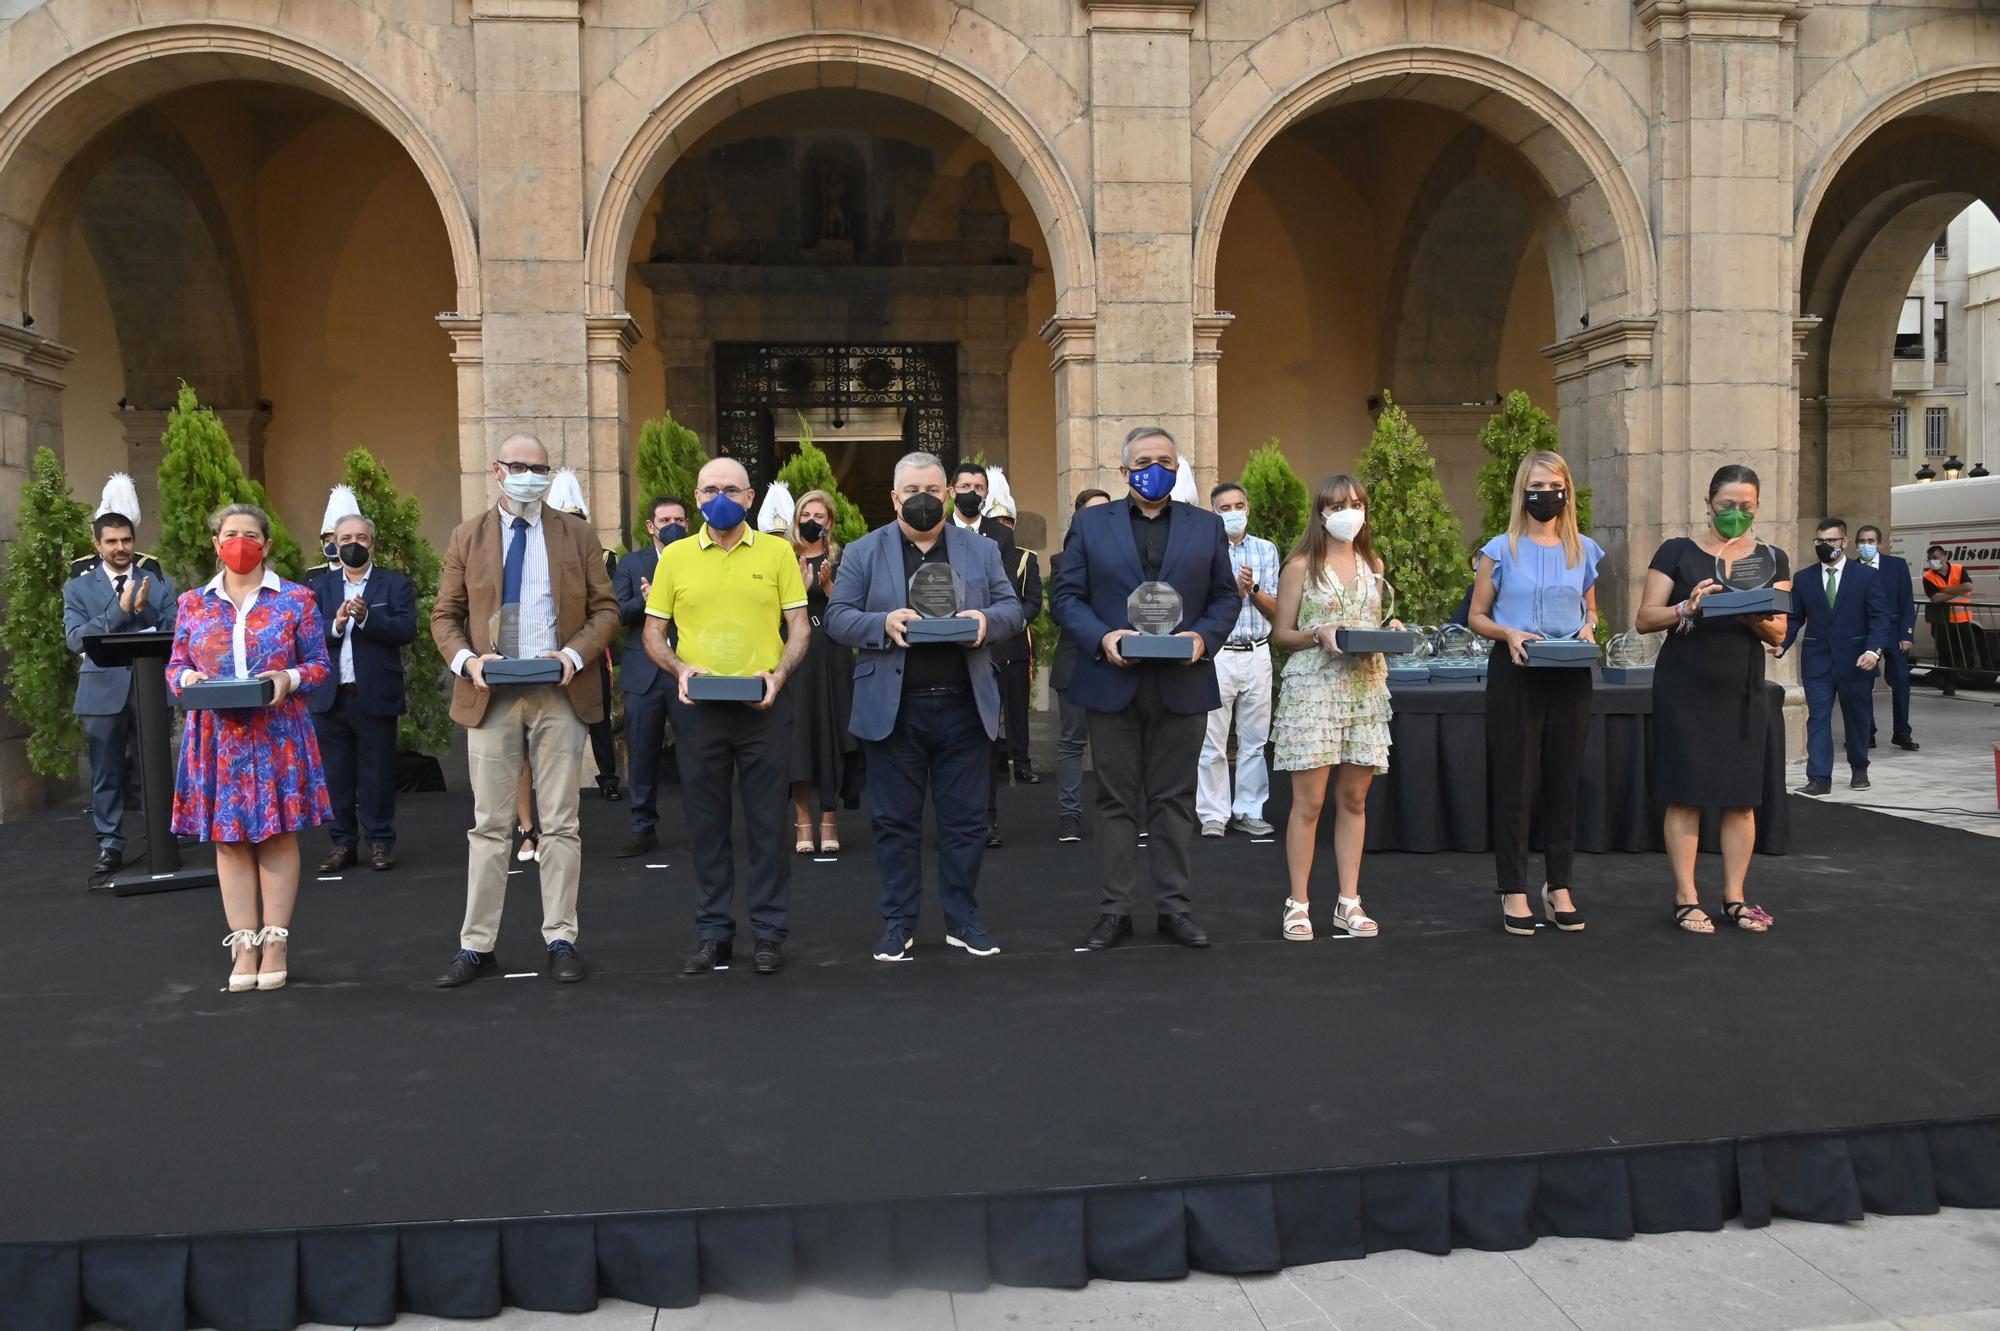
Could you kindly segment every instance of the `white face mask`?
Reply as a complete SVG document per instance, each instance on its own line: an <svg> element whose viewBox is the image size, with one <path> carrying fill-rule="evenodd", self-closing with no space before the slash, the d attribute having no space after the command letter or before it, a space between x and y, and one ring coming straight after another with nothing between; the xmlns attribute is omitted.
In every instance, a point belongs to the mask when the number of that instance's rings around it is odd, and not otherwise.
<svg viewBox="0 0 2000 1331"><path fill-rule="evenodd" d="M501 489L507 497L519 503L531 503L541 500L550 489L553 477L549 475L538 475L531 473L507 474L501 479Z"/></svg>
<svg viewBox="0 0 2000 1331"><path fill-rule="evenodd" d="M1226 511L1219 515L1226 532L1231 538L1240 537L1247 531L1248 514L1245 510Z"/></svg>
<svg viewBox="0 0 2000 1331"><path fill-rule="evenodd" d="M1322 519L1326 532L1335 539L1344 542L1351 542L1365 524L1366 518L1365 509L1348 508L1330 511L1324 514Z"/></svg>

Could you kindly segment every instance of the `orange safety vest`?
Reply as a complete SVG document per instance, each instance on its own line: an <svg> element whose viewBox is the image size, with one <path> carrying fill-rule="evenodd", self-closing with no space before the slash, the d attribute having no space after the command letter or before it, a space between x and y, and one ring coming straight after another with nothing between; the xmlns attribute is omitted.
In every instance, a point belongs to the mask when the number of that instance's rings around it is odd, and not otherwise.
<svg viewBox="0 0 2000 1331"><path fill-rule="evenodd" d="M1943 578L1934 570L1926 569L1923 578L1927 594L1945 590L1952 584L1966 582L1962 564L1948 564ZM1945 622L1954 624L1971 623L1973 617L1970 608L1961 602L1937 603L1944 611Z"/></svg>

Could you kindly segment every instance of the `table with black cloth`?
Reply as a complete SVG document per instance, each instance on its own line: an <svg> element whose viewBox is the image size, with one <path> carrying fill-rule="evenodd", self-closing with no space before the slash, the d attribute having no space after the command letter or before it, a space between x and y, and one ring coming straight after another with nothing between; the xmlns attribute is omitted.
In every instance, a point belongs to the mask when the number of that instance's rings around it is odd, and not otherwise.
<svg viewBox="0 0 2000 1331"><path fill-rule="evenodd" d="M1376 779L1369 794L1367 850L1484 852L1491 849L1484 683L1391 684L1394 713L1389 773ZM1590 729L1578 798L1577 851L1661 851L1663 808L1650 798L1653 699L1651 685L1607 685L1600 680L1594 686ZM1762 854L1783 854L1787 848L1788 828L1782 686L1764 684L1768 731L1756 849ZM1702 821L1702 848L1717 850L1718 810L1706 809ZM1530 841L1538 851L1542 844L1538 825ZM1334 820L1322 819L1324 833Z"/></svg>

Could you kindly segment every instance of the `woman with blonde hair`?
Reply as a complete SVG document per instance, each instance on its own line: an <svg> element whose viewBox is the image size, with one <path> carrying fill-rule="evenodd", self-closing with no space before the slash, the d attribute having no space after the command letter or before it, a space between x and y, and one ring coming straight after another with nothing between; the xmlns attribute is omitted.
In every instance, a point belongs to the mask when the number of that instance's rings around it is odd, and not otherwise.
<svg viewBox="0 0 2000 1331"><path fill-rule="evenodd" d="M1526 644L1539 639L1537 607L1565 602L1579 609L1581 636L1593 637L1597 620L1595 586L1603 549L1578 529L1572 473L1559 453L1539 449L1525 455L1515 475L1508 531L1491 539L1480 549L1467 622L1474 632L1495 642L1489 658L1485 711L1489 767L1490 817L1504 932L1531 937L1537 929L1527 887L1530 824L1539 808L1545 851L1545 880L1539 891L1542 912L1559 931L1574 932L1586 927L1572 897L1578 786L1592 708L1592 671L1588 666L1529 668Z"/></svg>
<svg viewBox="0 0 2000 1331"><path fill-rule="evenodd" d="M844 796L851 807L858 798L859 743L848 729L852 700L853 653L821 631L842 548L833 533L837 505L829 491L816 489L799 496L785 534L797 555L813 630L806 656L788 690L795 699L791 733L790 777L795 829L795 854L836 853L840 850L837 808Z"/></svg>
<svg viewBox="0 0 2000 1331"><path fill-rule="evenodd" d="M1311 519L1281 568L1272 638L1276 646L1293 654L1285 664L1273 725L1274 769L1291 772L1292 802L1285 835L1290 887L1280 930L1285 940L1312 940L1309 887L1318 825L1330 780L1335 788L1335 854L1339 887L1334 925L1355 937L1374 937L1380 928L1362 909L1358 884L1366 825L1366 797L1374 775L1388 770L1390 707L1386 662L1380 654L1345 654L1336 645L1337 628L1378 628L1384 608L1383 563L1374 551L1364 486L1352 476L1335 475L1320 486Z"/></svg>
<svg viewBox="0 0 2000 1331"><path fill-rule="evenodd" d="M221 571L210 582L181 595L165 682L177 699L189 685L209 680L262 678L271 681L273 698L259 707L187 711L173 803L172 832L213 843L234 966L226 984L230 993L281 988L288 981L287 942L301 874L297 831L331 821L332 811L315 734L302 695L325 685L332 673L316 599L310 589L282 579L267 565L270 523L264 511L247 503L222 507L208 522Z"/></svg>

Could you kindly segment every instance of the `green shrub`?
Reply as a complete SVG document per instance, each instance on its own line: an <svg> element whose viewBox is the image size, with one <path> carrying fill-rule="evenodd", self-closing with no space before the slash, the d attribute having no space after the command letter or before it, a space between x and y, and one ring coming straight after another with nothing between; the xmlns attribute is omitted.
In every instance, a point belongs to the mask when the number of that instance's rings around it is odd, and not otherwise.
<svg viewBox="0 0 2000 1331"><path fill-rule="evenodd" d="M1458 519L1447 501L1426 443L1385 389L1383 407L1371 439L1358 462L1357 475L1369 492L1368 512L1376 548L1385 565L1385 575L1397 593L1398 615L1407 623L1441 624L1456 608L1471 578Z"/></svg>
<svg viewBox="0 0 2000 1331"><path fill-rule="evenodd" d="M1291 466L1275 437L1247 458L1239 481L1247 495L1251 517L1249 532L1270 541L1277 547L1281 559L1289 553L1301 534L1311 500L1307 485Z"/></svg>
<svg viewBox="0 0 2000 1331"><path fill-rule="evenodd" d="M638 502L632 529L632 548L640 548L652 540L644 528L654 499L665 494L677 497L690 507L690 521L698 521L693 512L695 485L700 469L709 459L692 430L676 421L670 413L643 424L635 458L635 477Z"/></svg>
<svg viewBox="0 0 2000 1331"><path fill-rule="evenodd" d="M46 776L73 780L84 747L82 731L72 710L79 659L69 651L60 628L63 622L62 597L71 559L90 548L89 507L71 497L68 479L55 453L43 446L34 453L20 500L17 537L8 545L4 583L4 608L0 608L0 642L9 656L5 677L7 711L26 728L26 754L33 770Z"/></svg>
<svg viewBox="0 0 2000 1331"><path fill-rule="evenodd" d="M413 642L404 648L408 706L398 725L398 748L441 755L449 751L452 739L446 667L428 627L441 571L441 557L421 534L421 503L415 496L402 497L386 470L368 450L356 448L344 458L344 481L353 491L363 514L376 524L374 559L385 567L401 571L411 578L416 599L417 633Z"/></svg>
<svg viewBox="0 0 2000 1331"><path fill-rule="evenodd" d="M799 419L800 433L797 452L779 469L776 479L785 482L795 500L813 490L823 490L833 495L835 508L833 537L844 547L867 533L866 519L857 506L839 491L829 460L813 441L809 426L802 414Z"/></svg>
<svg viewBox="0 0 2000 1331"><path fill-rule="evenodd" d="M1495 414L1480 431L1479 442L1489 457L1477 476L1477 496L1484 507L1478 545L1507 530L1512 517L1512 482L1522 460L1530 451L1543 450L1560 452L1558 432L1552 417L1533 404L1526 393L1517 389L1507 395L1501 411ZM1578 486L1574 499L1580 530L1591 530L1590 489Z"/></svg>
<svg viewBox="0 0 2000 1331"><path fill-rule="evenodd" d="M283 577L297 581L303 574L302 551L269 503L263 485L247 477L232 447L225 428L211 408L200 406L192 388L183 381L162 437L164 451L159 474L161 540L157 557L180 587L199 586L212 578L215 562L208 520L217 509L232 503L253 503L270 515L271 529L267 562Z"/></svg>

